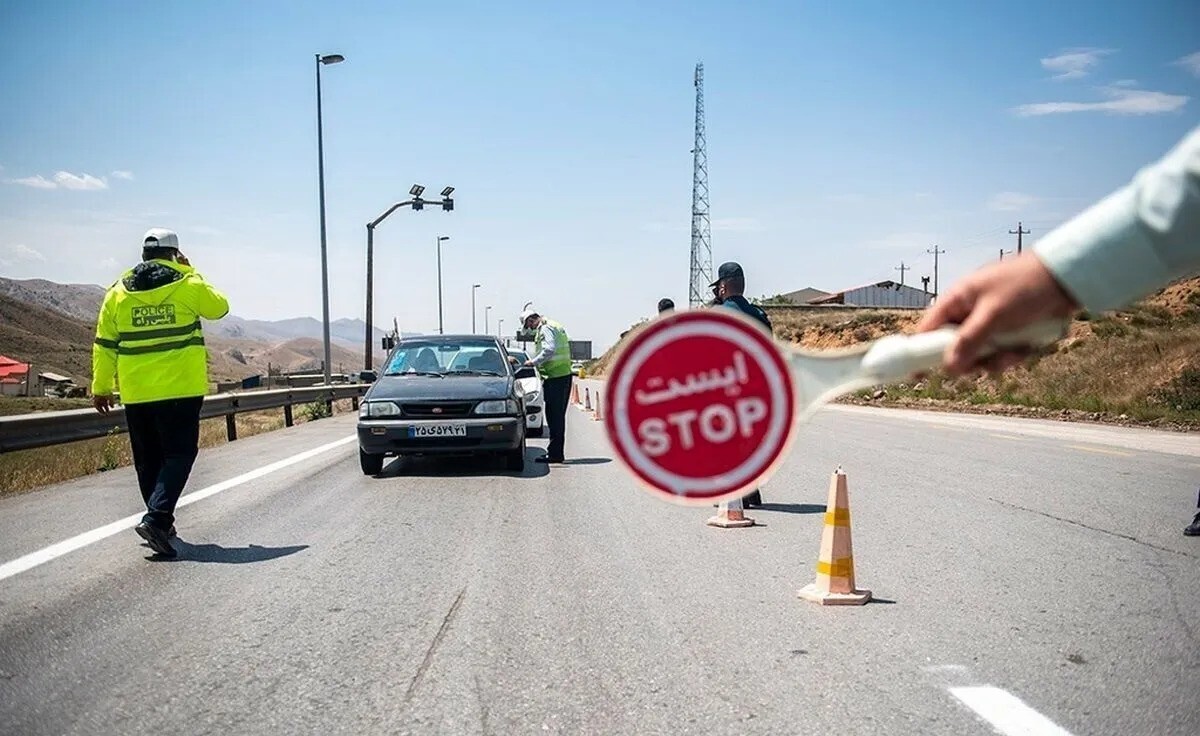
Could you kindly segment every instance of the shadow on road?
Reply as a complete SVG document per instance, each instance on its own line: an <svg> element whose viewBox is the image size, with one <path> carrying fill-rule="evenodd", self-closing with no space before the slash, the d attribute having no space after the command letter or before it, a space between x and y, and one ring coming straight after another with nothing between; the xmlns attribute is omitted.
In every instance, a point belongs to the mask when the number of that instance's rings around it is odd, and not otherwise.
<svg viewBox="0 0 1200 736"><path fill-rule="evenodd" d="M230 564L244 564L269 561L291 555L307 549L309 545L300 545L280 547L266 547L252 544L245 547L226 547L216 544L192 544L176 537L173 544L179 556L170 559L157 554L148 559L155 561L183 561Z"/></svg>
<svg viewBox="0 0 1200 736"><path fill-rule="evenodd" d="M818 514L826 512L826 506L814 504L804 504L764 503L759 506L752 507L751 511L772 511L784 513L801 514Z"/></svg>
<svg viewBox="0 0 1200 736"><path fill-rule="evenodd" d="M568 466L575 465L597 465L611 463L613 458L599 457L590 457L588 458L570 458L565 460L563 464Z"/></svg>
<svg viewBox="0 0 1200 736"><path fill-rule="evenodd" d="M535 447L527 447L525 455L525 466L522 472L504 470L503 458L483 456L418 456L392 459L376 478L382 479L401 477L435 477L439 478L462 477L485 477L494 476L530 479L544 476L549 473L549 467L533 460L545 454L543 449Z"/></svg>

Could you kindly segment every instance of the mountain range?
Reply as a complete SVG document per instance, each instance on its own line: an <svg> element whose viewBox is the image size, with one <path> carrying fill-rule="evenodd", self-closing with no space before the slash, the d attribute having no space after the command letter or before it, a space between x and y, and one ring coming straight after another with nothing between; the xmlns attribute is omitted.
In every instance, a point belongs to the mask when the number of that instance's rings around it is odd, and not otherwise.
<svg viewBox="0 0 1200 736"><path fill-rule="evenodd" d="M0 277L0 354L34 364L35 373L49 371L71 376L81 383L90 378L90 355L95 322L106 289L90 284L61 284L43 279L17 280ZM318 319L303 317L273 321L248 319L231 315L205 324L205 334L210 356L210 373L213 380L226 381L266 373L269 368L293 372L320 369L323 357L322 324ZM361 368L365 323L358 319L341 319L331 322L331 368L336 372L352 372ZM373 328L374 362L378 365L385 357L380 345L386 331Z"/></svg>

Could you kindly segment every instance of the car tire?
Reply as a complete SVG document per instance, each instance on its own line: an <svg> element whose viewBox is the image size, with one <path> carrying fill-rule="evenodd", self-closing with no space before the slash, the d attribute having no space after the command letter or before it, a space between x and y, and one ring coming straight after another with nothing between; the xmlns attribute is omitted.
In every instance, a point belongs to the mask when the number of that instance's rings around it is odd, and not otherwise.
<svg viewBox="0 0 1200 736"><path fill-rule="evenodd" d="M375 476L382 472L385 456L381 455L368 454L360 448L359 456L360 460L360 466L364 474L370 476Z"/></svg>
<svg viewBox="0 0 1200 736"><path fill-rule="evenodd" d="M504 456L506 470L519 472L524 470L525 464L525 443L523 440L521 444L517 449L506 452Z"/></svg>
<svg viewBox="0 0 1200 736"><path fill-rule="evenodd" d="M527 437L542 437L544 433L544 426L545 425L531 428L527 428Z"/></svg>

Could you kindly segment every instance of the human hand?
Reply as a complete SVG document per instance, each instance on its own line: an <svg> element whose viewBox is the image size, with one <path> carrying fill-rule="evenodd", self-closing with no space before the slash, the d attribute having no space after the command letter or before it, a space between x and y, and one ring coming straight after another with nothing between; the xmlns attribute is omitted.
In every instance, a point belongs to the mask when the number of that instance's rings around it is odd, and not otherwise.
<svg viewBox="0 0 1200 736"><path fill-rule="evenodd" d="M93 407L101 414L108 414L112 406L112 395L93 395Z"/></svg>
<svg viewBox="0 0 1200 736"><path fill-rule="evenodd" d="M1016 366L1025 357L1021 352L1006 351L979 362L978 354L990 338L998 333L1020 329L1042 320L1069 316L1078 306L1033 252L981 268L957 283L938 299L917 325L917 332L930 331L946 325L959 325L957 336L944 353L944 368L952 375L959 375L981 367L998 372Z"/></svg>
<svg viewBox="0 0 1200 736"><path fill-rule="evenodd" d="M526 360L523 364L524 367L534 367L534 364L532 360Z"/></svg>

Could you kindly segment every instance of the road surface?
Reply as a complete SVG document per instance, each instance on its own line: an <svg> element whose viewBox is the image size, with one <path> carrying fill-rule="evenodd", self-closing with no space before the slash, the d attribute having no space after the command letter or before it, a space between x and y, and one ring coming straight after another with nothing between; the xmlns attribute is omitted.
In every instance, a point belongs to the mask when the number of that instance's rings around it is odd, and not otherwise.
<svg viewBox="0 0 1200 736"><path fill-rule="evenodd" d="M574 406L569 413L568 466L509 474L495 466L447 461L387 467L383 478L364 478L356 463L352 416L329 419L203 451L188 490L208 494L179 511L179 559L155 562L130 527L141 505L131 469L119 470L0 501L0 732L7 734L402 734L776 734L783 733L910 734L1200 734L1200 540L1182 537L1200 486L1200 437L1021 420L831 407L802 429L788 462L762 492L768 508L751 512L761 525L744 531L705 527L710 510L672 506L642 493L614 460L600 425ZM796 599L796 590L813 580L829 474L840 464L849 475L857 581L880 600L860 608L824 608Z"/></svg>

